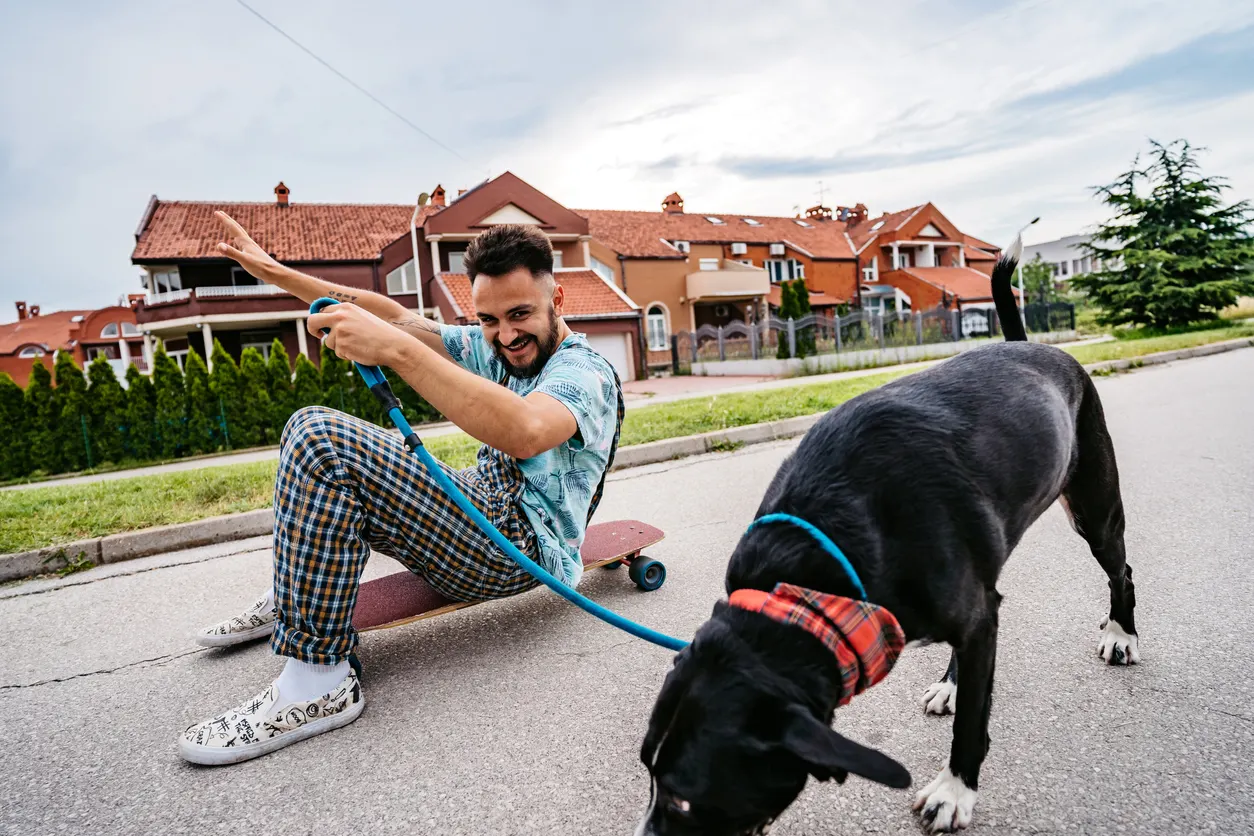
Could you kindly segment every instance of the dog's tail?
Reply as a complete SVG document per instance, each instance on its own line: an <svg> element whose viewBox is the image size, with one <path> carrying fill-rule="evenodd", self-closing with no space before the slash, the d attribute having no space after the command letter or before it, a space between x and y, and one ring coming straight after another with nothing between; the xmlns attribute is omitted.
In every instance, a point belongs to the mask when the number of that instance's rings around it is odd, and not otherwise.
<svg viewBox="0 0 1254 836"><path fill-rule="evenodd" d="M1023 246L1021 235L1016 237L1010 248L999 257L991 276L992 292L996 310L1006 341L1027 341L1027 335L1012 287L1012 281L1017 267L1022 257Z"/></svg>

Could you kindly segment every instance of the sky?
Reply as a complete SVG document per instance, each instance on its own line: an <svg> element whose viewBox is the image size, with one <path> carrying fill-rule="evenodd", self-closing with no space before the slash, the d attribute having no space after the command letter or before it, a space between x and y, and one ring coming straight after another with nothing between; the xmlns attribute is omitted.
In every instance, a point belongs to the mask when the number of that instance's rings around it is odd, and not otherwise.
<svg viewBox="0 0 1254 836"><path fill-rule="evenodd" d="M15 319L15 299L52 309L101 307L142 288L130 255L149 196L172 200L268 201L282 179L296 202L410 203L440 182L452 193L509 170L568 207L659 210L663 196L678 190L689 212L791 215L811 205L867 205L873 216L930 201L963 231L1003 245L1033 216L1042 219L1025 237L1030 244L1084 231L1106 216L1091 187L1114 180L1149 143L1184 138L1204 149L1203 170L1229 178L1231 200L1254 197L1254 1L902 0L898 2L530 2L418 3L387 0L246 0L251 7L421 130L409 126L253 15L237 0L112 0L108 3L0 1L0 323Z"/></svg>

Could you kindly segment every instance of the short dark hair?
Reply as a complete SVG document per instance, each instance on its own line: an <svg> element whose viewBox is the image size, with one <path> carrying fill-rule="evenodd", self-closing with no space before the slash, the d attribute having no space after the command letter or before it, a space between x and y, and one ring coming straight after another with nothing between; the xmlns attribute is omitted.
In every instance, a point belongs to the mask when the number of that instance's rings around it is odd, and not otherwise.
<svg viewBox="0 0 1254 836"><path fill-rule="evenodd" d="M521 267L527 269L535 279L553 273L553 251L547 236L533 225L496 225L480 234L471 242L464 260L464 267L472 284L479 273L489 276L502 276Z"/></svg>

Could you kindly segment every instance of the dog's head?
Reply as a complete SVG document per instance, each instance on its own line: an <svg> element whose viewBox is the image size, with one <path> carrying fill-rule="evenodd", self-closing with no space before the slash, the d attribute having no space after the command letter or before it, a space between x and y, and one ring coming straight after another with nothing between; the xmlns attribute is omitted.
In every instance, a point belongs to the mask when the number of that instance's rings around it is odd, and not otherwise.
<svg viewBox="0 0 1254 836"><path fill-rule="evenodd" d="M904 767L884 754L844 738L815 716L813 700L767 666L716 616L701 629L691 645L678 655L658 697L640 755L652 778L650 806L636 832L637 836L731 836L765 833L774 819L796 799L809 779L844 781L850 773L891 787L906 788L912 779Z"/></svg>

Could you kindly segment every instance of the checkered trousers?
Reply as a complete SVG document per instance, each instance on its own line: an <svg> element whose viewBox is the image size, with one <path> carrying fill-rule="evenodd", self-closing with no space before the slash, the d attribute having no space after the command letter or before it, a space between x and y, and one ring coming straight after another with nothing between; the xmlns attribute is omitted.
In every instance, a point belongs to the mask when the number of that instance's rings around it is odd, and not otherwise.
<svg viewBox="0 0 1254 836"><path fill-rule="evenodd" d="M309 406L292 415L283 433L275 494L275 589L277 622L271 643L275 653L318 664L335 664L351 655L357 640L351 621L361 575L371 548L393 557L449 598L466 601L512 596L538 583L493 544L449 499L394 433L330 409ZM513 459L486 447L476 467L459 472L445 466L445 472L507 538L532 559L539 557L537 539L518 502L525 483Z"/></svg>

